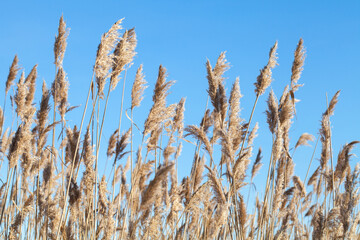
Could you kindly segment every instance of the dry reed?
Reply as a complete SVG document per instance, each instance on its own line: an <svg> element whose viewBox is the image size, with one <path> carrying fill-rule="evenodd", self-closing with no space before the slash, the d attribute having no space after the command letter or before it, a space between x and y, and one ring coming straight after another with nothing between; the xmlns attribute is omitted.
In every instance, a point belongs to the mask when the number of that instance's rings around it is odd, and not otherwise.
<svg viewBox="0 0 360 240"><path fill-rule="evenodd" d="M81 123L67 123L65 114L73 109L68 102L68 83L63 65L69 31L61 15L54 46L55 68L55 78L50 91L43 81L40 104L34 103L37 77L37 64L27 76L23 70L13 93L9 92L20 70L18 56L13 59L5 85L4 109L0 109L0 121L2 168L8 173L0 187L0 238L7 239L229 239L357 239L360 232L359 183L360 167L351 168L351 159L356 157L350 152L360 142L355 140L341 147L336 162L333 166L333 150L330 118L333 114L339 98L339 91L334 95L322 116L319 135L321 146L318 164L309 179L294 175L294 157L296 150L311 143L314 139L313 135L304 132L293 144L290 130L295 114L295 93L302 85L298 83L304 67L305 51L303 40L299 40L295 50L290 83L284 90L279 100L271 89L267 101L266 119L271 136L270 155L264 154L261 149L253 156L254 144L258 131L258 124L251 125L257 103L273 80L272 70L277 64L277 41L270 50L268 62L260 71L255 83L256 98L249 119L242 119L240 105L241 97L239 78L235 79L228 97L224 73L230 68L223 51L213 67L206 61L208 87L207 92L212 105L207 107L199 125L191 124L184 127L185 109L185 97L176 104L167 104L167 96L174 81L167 81L167 70L160 65L152 99L153 104L142 127L134 116L134 108L140 107L146 87L142 64L138 67L132 88L130 106L131 116L127 115L131 125L129 129L117 129L110 135L105 158L112 160L112 169L110 175L100 177L97 164L101 161L100 152L102 133L109 96L121 79L121 74L133 65L137 41L134 29L126 30L120 36L122 20L117 21L102 37L98 47L93 71L95 79L90 81L89 96L95 80L98 90L93 99L91 114L84 134L82 130L86 108ZM185 165L180 153L183 145L191 142L192 138L196 140L192 167L189 175L178 181L178 166ZM253 196L256 204L249 202L251 190L257 188L254 181L264 162L268 162L268 173L264 191ZM7 93L13 99L16 124L12 129L4 119L11 114L5 112ZM98 111L107 84L108 89L102 120ZM55 112L51 123L49 114L51 109ZM56 120L56 111L61 118L61 125ZM55 139L55 129L63 135ZM52 142L47 136L53 130ZM52 96L54 105L49 104Z"/></svg>

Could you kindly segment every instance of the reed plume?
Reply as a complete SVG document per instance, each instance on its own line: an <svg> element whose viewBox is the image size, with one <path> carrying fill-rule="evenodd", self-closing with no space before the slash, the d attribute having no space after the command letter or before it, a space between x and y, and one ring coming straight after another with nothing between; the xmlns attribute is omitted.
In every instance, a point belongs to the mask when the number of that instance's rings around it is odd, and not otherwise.
<svg viewBox="0 0 360 240"><path fill-rule="evenodd" d="M116 46L113 54L114 56L112 70L110 79L111 89L111 90L115 90L117 83L120 81L119 76L123 70L124 70L126 65L130 65L135 55L136 54L135 49L137 43L136 36L134 28L133 28L129 30L126 30L122 37Z"/></svg>
<svg viewBox="0 0 360 240"><path fill-rule="evenodd" d="M298 41L291 70L291 83L285 87L279 100L272 89L268 96L265 116L270 132L268 150L253 144L257 134L264 134L258 123L252 125L252 118L262 117L254 112L258 101L272 82L272 72L277 63L277 43L271 48L267 64L261 71L255 82L256 99L247 122L240 116L242 96L238 77L234 82L228 96L225 72L230 68L223 51L213 67L207 59L206 68L207 93L212 107L206 107L199 125L186 122L185 103L187 98L181 98L174 104L167 103L170 88L175 81L167 81L167 70L160 64L152 98L153 104L144 123L144 130L140 130L132 111L142 103L146 87L142 65L138 66L131 92L130 116L126 113L129 129L118 128L114 132L102 131L107 125L104 120L110 93L121 79L132 72L127 70L133 63L137 41L134 29L126 30L120 35L122 20L117 21L102 37L98 47L88 96L80 126L75 118L67 121L64 114L75 108L68 105L69 83L62 65L69 31L62 16L54 45L55 65L55 79L49 91L43 80L41 100L37 103L36 86L37 75L41 68L35 65L26 77L23 70L11 97L14 115L11 124L3 120L11 114L0 108L0 167L7 176L0 178L0 239L9 239L171 239L358 239L360 215L358 210L360 165L353 166L352 161L357 159L353 149L360 142L355 139L339 148L336 141L332 141L332 128L330 120L338 100L340 91L336 92L322 115L319 134L322 151L314 150L308 165L314 171L308 179L308 171L304 179L293 170L301 165L298 161L309 162L306 154L294 155L299 147L307 145L314 140L314 135L305 132L294 141L294 132L290 130L295 114L295 92L302 85L298 83L303 70L305 54L302 38ZM15 55L5 86L5 97L18 75L18 59ZM268 161L266 185L262 189L254 179L257 174L261 175L262 161ZM96 80L97 86L97 95L93 97L93 109L88 124L84 126L87 106ZM188 145L194 145L193 160L189 176L185 174ZM98 163L104 158L112 161L111 172L106 164L100 177ZM105 106L100 106L98 100L104 97L105 85L109 87ZM335 147L338 151L337 162L333 167L332 157ZM51 106L54 112L53 123L48 119ZM103 138L108 139L107 150L100 143ZM96 109L104 109L102 121ZM52 129L53 141L46 139ZM61 121L56 121L56 110L61 117ZM48 103L52 95L54 102L53 106ZM312 161L314 157L320 160L315 165ZM253 156L254 147L259 151ZM82 134L82 127L86 127L86 132ZM257 195L251 195L252 187ZM183 145L185 154L181 154Z"/></svg>
<svg viewBox="0 0 360 240"><path fill-rule="evenodd" d="M102 35L100 44L98 46L95 63L94 70L96 78L96 81L98 89L98 96L103 99L104 93L105 82L109 75L109 71L113 65L114 54L110 52L115 48L115 47L119 40L119 32L122 28L121 24L123 19L119 19L116 23L112 25L108 32L107 32Z"/></svg>
<svg viewBox="0 0 360 240"><path fill-rule="evenodd" d="M12 64L9 70L9 72L6 83L5 88L5 94L6 96L8 92L11 86L12 86L15 79L20 68L18 65L18 58L16 54L13 60Z"/></svg>
<svg viewBox="0 0 360 240"><path fill-rule="evenodd" d="M140 104L143 99L143 93L146 88L147 88L146 84L147 84L146 80L144 79L143 68L143 64L142 66L141 64L136 73L135 81L134 81L131 94L131 109L133 109L136 107L140 106Z"/></svg>
<svg viewBox="0 0 360 240"><path fill-rule="evenodd" d="M52 94L54 101L55 106L58 106L58 110L60 114L62 120L65 124L65 113L67 112L68 108L68 101L67 103L68 95L69 82L66 80L66 74L61 65L58 69L56 77L52 85Z"/></svg>
<svg viewBox="0 0 360 240"><path fill-rule="evenodd" d="M160 64L158 76L155 87L153 97L153 105L146 120L144 124L144 136L151 132L155 130L159 129L161 123L173 115L174 105L170 105L169 107L166 107L166 98L168 94L169 89L174 82L170 81L166 82L166 69Z"/></svg>
<svg viewBox="0 0 360 240"><path fill-rule="evenodd" d="M35 111L35 108L32 106L34 98L35 93L37 73L37 65L35 65L32 69L28 76L26 77L25 82L25 83L28 87L28 92L26 98L25 104L27 111L27 113L32 113L30 112Z"/></svg>
<svg viewBox="0 0 360 240"><path fill-rule="evenodd" d="M339 152L337 161L337 165L336 165L334 174L336 179L338 179L341 183L347 174L349 168L350 170L350 156L351 158L352 154L350 154L351 149L357 144L360 143L359 141L354 141L347 144L346 144L340 152Z"/></svg>
<svg viewBox="0 0 360 240"><path fill-rule="evenodd" d="M117 140L119 137L118 129L116 129L112 135L110 137L108 145L107 153L107 157L109 158L115 153L115 149Z"/></svg>
<svg viewBox="0 0 360 240"><path fill-rule="evenodd" d="M303 133L299 138L294 148L295 149L300 146L310 146L308 142L309 141L314 141L314 136L308 133Z"/></svg>
<svg viewBox="0 0 360 240"><path fill-rule="evenodd" d="M194 125L190 125L185 128L185 130L187 133L186 132L185 137L188 136L194 136L195 139L199 140L204 144L205 148L210 156L212 156L212 147L208 138L203 130L198 127Z"/></svg>
<svg viewBox="0 0 360 240"><path fill-rule="evenodd" d="M150 206L155 202L157 197L159 197L159 196L161 189L162 182L166 180L168 174L174 166L174 164L169 164L171 165L165 166L163 167L158 170L153 180L152 180L144 191L142 195L142 199L140 209L144 211L144 210L149 209Z"/></svg>
<svg viewBox="0 0 360 240"><path fill-rule="evenodd" d="M223 75L225 71L229 68L229 64L225 58L225 52L222 52L218 58L215 66L213 69L212 67L209 60L207 60L206 64L208 84L209 86L208 93L212 102L215 108L216 105L216 98L219 85L221 84L224 79Z"/></svg>
<svg viewBox="0 0 360 240"><path fill-rule="evenodd" d="M274 134L279 120L279 112L278 108L279 108L277 99L273 91L271 90L269 94L268 101L267 99L268 108L266 111L267 118L267 122L269 126L270 132Z"/></svg>
<svg viewBox="0 0 360 240"><path fill-rule="evenodd" d="M335 105L336 105L338 101L338 97L340 93L338 90L331 100L328 107L322 116L321 126L320 133L320 138L322 145L321 159L320 160L322 169L326 169L325 168L330 157L330 124L329 119L332 114L333 116Z"/></svg>
<svg viewBox="0 0 360 240"><path fill-rule="evenodd" d="M24 120L26 108L25 104L26 102L26 97L28 92L27 85L25 82L25 74L26 73L22 72L21 76L17 84L17 91L15 96L16 110L17 113L19 117L23 120Z"/></svg>
<svg viewBox="0 0 360 240"><path fill-rule="evenodd" d="M124 152L129 142L130 134L130 129L129 129L123 134L122 134L121 138L116 142L115 155L114 164L118 161L122 159L128 152Z"/></svg>
<svg viewBox="0 0 360 240"><path fill-rule="evenodd" d="M239 78L236 78L236 79L232 87L229 100L229 121L228 119L229 125L229 129L235 136L237 128L240 128L241 119L240 116L240 100L242 96L240 91Z"/></svg>
<svg viewBox="0 0 360 240"><path fill-rule="evenodd" d="M55 38L54 51L55 62L54 62L57 67L58 67L62 66L63 60L64 57L67 44L67 38L69 34L69 29L66 28L66 24L63 18L63 16L61 16L59 22L58 30L58 34Z"/></svg>
<svg viewBox="0 0 360 240"><path fill-rule="evenodd" d="M265 91L272 81L272 70L277 64L277 54L276 52L278 43L276 41L274 45L270 50L269 55L269 59L267 64L264 68L260 70L260 73L255 84L255 92L257 96L263 95Z"/></svg>
<svg viewBox="0 0 360 240"><path fill-rule="evenodd" d="M297 83L300 78L302 72L305 59L305 54L306 52L303 45L303 40L304 39L300 38L296 49L294 53L294 59L292 67L291 83L291 87L292 95L299 87L303 86Z"/></svg>

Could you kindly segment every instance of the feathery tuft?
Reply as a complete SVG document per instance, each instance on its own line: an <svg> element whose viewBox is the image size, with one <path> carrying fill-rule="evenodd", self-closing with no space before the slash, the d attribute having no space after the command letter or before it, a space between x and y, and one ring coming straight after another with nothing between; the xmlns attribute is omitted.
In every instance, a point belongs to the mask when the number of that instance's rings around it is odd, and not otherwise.
<svg viewBox="0 0 360 240"><path fill-rule="evenodd" d="M61 16L59 21L58 34L55 38L54 51L55 63L56 67L58 67L62 66L64 56L67 44L67 42L66 41L69 34L69 29L66 28L66 24L63 18L63 16Z"/></svg>
<svg viewBox="0 0 360 240"><path fill-rule="evenodd" d="M113 60L113 64L111 76L110 81L111 86L111 90L115 89L120 79L119 77L120 73L124 70L126 65L130 66L133 59L136 53L135 50L137 42L134 28L133 28L129 30L126 30L121 39L115 48L114 53Z"/></svg>
<svg viewBox="0 0 360 240"><path fill-rule="evenodd" d="M98 94L101 99L104 95L105 80L108 78L109 72L113 65L113 58L114 54L110 52L115 48L115 47L119 40L119 32L122 28L121 24L123 19L119 19L116 23L112 25L108 32L104 33L101 39L101 41L98 47L97 52L94 69L95 73L98 90Z"/></svg>
<svg viewBox="0 0 360 240"><path fill-rule="evenodd" d="M131 109L133 109L136 107L140 106L140 104L143 99L143 93L146 88L147 88L146 84L147 84L146 80L144 79L143 68L143 64L142 66L141 64L136 73L135 80L133 84L131 95Z"/></svg>
<svg viewBox="0 0 360 240"><path fill-rule="evenodd" d="M18 72L20 69L20 67L18 65L18 58L16 54L13 60L12 64L9 70L9 72L6 83L5 90L5 94L7 94L16 77Z"/></svg>
<svg viewBox="0 0 360 240"><path fill-rule="evenodd" d="M295 149L300 146L309 146L311 145L307 142L309 141L314 141L314 136L308 133L303 133L299 138L295 146Z"/></svg>
<svg viewBox="0 0 360 240"><path fill-rule="evenodd" d="M277 54L276 52L278 43L276 41L274 45L270 50L268 64L262 69L261 68L260 73L255 84L255 92L257 96L263 95L265 91L272 81L272 70L277 64Z"/></svg>
<svg viewBox="0 0 360 240"><path fill-rule="evenodd" d="M294 59L292 67L291 84L291 88L293 92L297 90L301 85L297 84L297 83L300 78L302 72L305 59L305 52L306 52L303 45L303 40L301 37L296 48L294 55Z"/></svg>

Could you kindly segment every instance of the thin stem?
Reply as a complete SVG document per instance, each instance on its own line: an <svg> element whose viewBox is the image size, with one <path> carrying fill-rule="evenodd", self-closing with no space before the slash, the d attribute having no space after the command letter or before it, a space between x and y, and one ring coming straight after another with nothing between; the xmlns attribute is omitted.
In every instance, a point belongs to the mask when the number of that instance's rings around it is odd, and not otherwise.
<svg viewBox="0 0 360 240"><path fill-rule="evenodd" d="M0 226L2 222L2 221L5 208L7 200L7 197L10 186L10 180L12 177L14 171L14 167L13 169L12 167L10 171L7 171L7 183L5 192L2 202L2 206L0 220Z"/></svg>
<svg viewBox="0 0 360 240"><path fill-rule="evenodd" d="M259 220L260 225L260 229L258 232L257 239L258 239L260 234L262 234L261 230L262 228L263 221L263 217L265 214L265 209L267 205L267 197L270 186L271 176L274 178L275 177L274 174L273 166L275 166L275 161L273 157L273 149L272 149L270 157L269 165L268 169L266 185L264 198L263 203L264 204L263 207L262 214L260 214L260 222ZM272 147L274 143L274 133L272 136Z"/></svg>
<svg viewBox="0 0 360 240"><path fill-rule="evenodd" d="M130 170L131 170L130 174L131 188L133 184L132 180L133 168L133 108L131 108L131 127L130 132L131 130L131 136L130 134L131 139L130 148L131 146L130 153Z"/></svg>
<svg viewBox="0 0 360 240"><path fill-rule="evenodd" d="M259 95L257 95L253 106L251 114L249 119L247 128L245 134L244 139L243 139L241 148L239 152L238 156L241 156L241 154L243 150L246 139L250 128L251 123L255 109L259 98Z"/></svg>
<svg viewBox="0 0 360 240"><path fill-rule="evenodd" d="M109 87L104 108L102 119L101 123L100 128L99 136L98 137L96 146L97 146L96 150L95 167L96 176L95 181L95 193L96 195L97 177L97 171L99 152L100 146L102 133L103 129L104 122L107 108L108 102L109 97L111 89L111 84L109 84ZM96 218L97 214L96 207L97 205L96 196L94 200L95 201L94 206L95 213L94 218L94 225L96 222Z"/></svg>
<svg viewBox="0 0 360 240"><path fill-rule="evenodd" d="M332 187L333 203L333 207L335 207L336 191L335 187L334 186L335 182L334 171L333 157L332 150L331 131L331 127L330 126L329 128L329 133L330 149L330 158L331 162L332 178ZM329 105L328 102L328 97L326 93L326 97L327 107L327 109ZM328 116L328 121L329 127L330 125L330 116Z"/></svg>
<svg viewBox="0 0 360 240"><path fill-rule="evenodd" d="M304 184L306 184L306 182L309 172L313 159L315 155L316 150L319 140L320 137L318 135L314 150L312 154L312 155L307 171L306 175L304 179Z"/></svg>
<svg viewBox="0 0 360 240"><path fill-rule="evenodd" d="M67 202L67 198L70 188L70 186L74 169L74 166L75 160L79 146L83 124L84 121L87 108L90 95L91 88L92 84L92 80L91 83L89 87L87 98L83 113L79 131L79 135L76 146L75 151L74 157L71 163L71 169L70 174L69 181L65 195L64 206L60 219L60 222L59 222L55 240L56 239L57 240L59 236L60 230L61 224L62 226L63 217L65 213L66 210L67 212L67 206L66 208Z"/></svg>
<svg viewBox="0 0 360 240"><path fill-rule="evenodd" d="M6 103L7 95L8 94L5 94L4 99L3 114L3 122L5 118ZM0 136L2 136L2 132L3 128L1 128Z"/></svg>
<svg viewBox="0 0 360 240"><path fill-rule="evenodd" d="M246 130L245 134L240 150L238 154L238 157L241 157L242 152L244 148L245 143L249 130L253 116L257 103L259 98L259 94L257 94L256 97L251 113ZM240 231L238 228L238 222L239 218L237 209L238 209L236 197L237 197L236 190L236 180L234 179L232 183L233 187L233 199L235 208L234 213L235 213L236 225L236 230L239 231Z"/></svg>
<svg viewBox="0 0 360 240"><path fill-rule="evenodd" d="M122 120L123 106L124 98L125 84L126 80L125 82L126 79L127 69L125 69L124 78L123 84L122 95L120 110L120 113L119 122L118 130L120 133Z"/></svg>

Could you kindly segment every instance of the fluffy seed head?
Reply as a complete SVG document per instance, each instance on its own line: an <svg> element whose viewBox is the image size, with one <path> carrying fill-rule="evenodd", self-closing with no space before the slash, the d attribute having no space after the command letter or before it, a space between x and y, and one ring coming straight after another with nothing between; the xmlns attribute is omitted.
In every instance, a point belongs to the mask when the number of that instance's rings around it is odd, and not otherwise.
<svg viewBox="0 0 360 240"><path fill-rule="evenodd" d="M29 87L29 89L28 93L26 97L26 103L25 103L27 108L30 108L34 99L35 90L35 86L37 75L37 63L32 69L28 76L26 77L25 82Z"/></svg>
<svg viewBox="0 0 360 240"><path fill-rule="evenodd" d="M131 97L131 109L133 109L136 107L140 106L140 104L143 99L143 93L146 88L147 88L146 83L147 83L145 79L144 80L143 68L143 64L142 66L141 64L136 73L135 80L132 88Z"/></svg>
<svg viewBox="0 0 360 240"><path fill-rule="evenodd" d="M273 91L271 90L267 101L268 107L268 108L266 111L267 118L267 122L269 126L270 132L274 134L278 123L279 122L278 103L278 102L275 95Z"/></svg>
<svg viewBox="0 0 360 240"><path fill-rule="evenodd" d="M120 19L110 28L108 32L104 33L101 39L101 41L98 47L94 68L96 79L98 90L98 94L101 99L104 95L103 91L105 86L105 82L108 77L109 71L113 65L114 54L110 52L115 48L115 47L119 40L119 30L122 29L121 23L123 19Z"/></svg>
<svg viewBox="0 0 360 240"><path fill-rule="evenodd" d="M114 51L112 71L110 81L111 86L111 90L114 90L116 86L120 79L119 77L120 73L124 70L126 65L130 66L134 56L136 55L135 48L137 43L136 36L134 28L133 28L129 30L126 30L121 39L116 46Z"/></svg>
<svg viewBox="0 0 360 240"><path fill-rule="evenodd" d="M265 91L272 81L272 70L277 64L277 52L276 54L277 46L277 41L271 49L270 48L269 59L267 64L262 70L261 68L260 73L257 78L257 82L254 84L256 88L255 87L255 92L257 96L263 95Z"/></svg>
<svg viewBox="0 0 360 240"><path fill-rule="evenodd" d="M230 94L229 103L229 129L233 129L238 127L241 121L240 116L240 100L242 96L240 91L239 78L237 77L234 84L233 83L232 89Z"/></svg>
<svg viewBox="0 0 360 240"><path fill-rule="evenodd" d="M168 107L166 107L166 98L169 93L167 92L174 82L175 81L170 81L166 82L166 69L160 64L158 76L154 91L153 98L153 105L145 122L144 127L144 133L145 135L159 128L160 124L171 116L173 115L173 110L175 109L175 105L171 105Z"/></svg>
<svg viewBox="0 0 360 240"><path fill-rule="evenodd" d="M18 58L16 54L11 65L9 72L6 83L5 90L5 94L7 94L10 88L13 83L20 68L18 65Z"/></svg>
<svg viewBox="0 0 360 240"><path fill-rule="evenodd" d="M181 138L183 134L184 122L183 124L184 119L185 103L186 99L185 98L181 98L180 102L177 105L175 111L175 115L173 119L173 124L176 130L178 130L179 136Z"/></svg>
<svg viewBox="0 0 360 240"><path fill-rule="evenodd" d="M308 142L309 141L314 141L314 136L308 133L303 133L298 140L295 146L295 149L300 146L310 146Z"/></svg>
<svg viewBox="0 0 360 240"><path fill-rule="evenodd" d="M62 64L66 48L67 44L67 41L66 41L69 34L69 29L66 29L66 24L63 18L63 16L61 16L59 21L58 34L55 38L54 50L55 64L58 67L62 66Z"/></svg>
<svg viewBox="0 0 360 240"><path fill-rule="evenodd" d="M15 102L17 107L16 110L17 114L21 117L22 120L24 120L24 116L26 111L25 102L26 104L26 98L28 91L27 84L26 86L25 79L25 74L23 71L22 73L18 83L17 84L17 91L15 97Z"/></svg>
<svg viewBox="0 0 360 240"><path fill-rule="evenodd" d="M302 72L305 59L305 52L306 52L303 45L303 40L301 37L296 48L294 55L294 59L292 67L291 84L291 88L294 92L295 91L302 85L297 84L297 83L300 78Z"/></svg>

